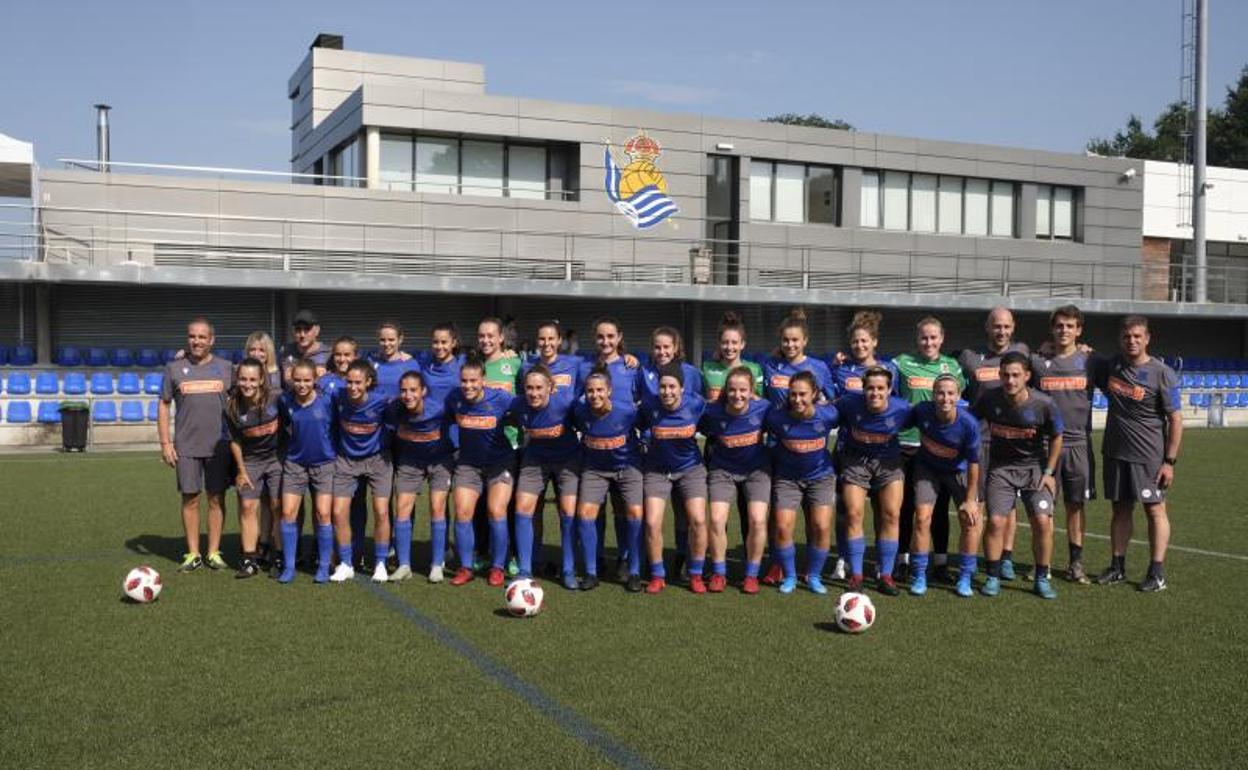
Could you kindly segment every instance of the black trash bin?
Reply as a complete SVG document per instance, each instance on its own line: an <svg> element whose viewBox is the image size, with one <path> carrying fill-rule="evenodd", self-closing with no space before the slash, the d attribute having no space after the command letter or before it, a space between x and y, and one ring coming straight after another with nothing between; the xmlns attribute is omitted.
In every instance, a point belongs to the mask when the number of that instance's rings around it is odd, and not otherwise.
<svg viewBox="0 0 1248 770"><path fill-rule="evenodd" d="M87 402L77 401L66 401L61 403L60 407L63 447L65 451L85 451L87 444L89 421L89 408Z"/></svg>

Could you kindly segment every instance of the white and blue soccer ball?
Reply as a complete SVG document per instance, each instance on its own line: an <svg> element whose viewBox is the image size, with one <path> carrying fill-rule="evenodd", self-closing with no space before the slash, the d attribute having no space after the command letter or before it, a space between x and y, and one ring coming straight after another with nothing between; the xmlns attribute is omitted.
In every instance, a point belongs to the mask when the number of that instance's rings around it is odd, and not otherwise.
<svg viewBox="0 0 1248 770"><path fill-rule="evenodd" d="M162 583L159 572L146 565L133 568L127 575L123 582L123 594L133 601L142 604L154 602L160 595L162 588Z"/></svg>
<svg viewBox="0 0 1248 770"><path fill-rule="evenodd" d="M863 633L873 625L876 617L876 609L868 596L862 593L852 592L845 592L839 597L835 610L835 623L840 630L847 633L856 634Z"/></svg>
<svg viewBox="0 0 1248 770"><path fill-rule="evenodd" d="M540 613L543 605L544 593L543 589L531 579L523 578L512 582L505 588L505 602L508 613L516 617L533 617Z"/></svg>

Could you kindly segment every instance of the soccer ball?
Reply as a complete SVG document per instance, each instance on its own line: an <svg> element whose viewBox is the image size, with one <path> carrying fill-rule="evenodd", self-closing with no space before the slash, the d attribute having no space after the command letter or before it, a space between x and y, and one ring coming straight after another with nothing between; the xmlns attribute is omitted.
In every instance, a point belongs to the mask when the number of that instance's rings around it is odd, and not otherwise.
<svg viewBox="0 0 1248 770"><path fill-rule="evenodd" d="M876 611L869 597L862 593L846 592L839 597L835 611L835 621L838 628L844 632L856 634L864 632L873 625L876 615Z"/></svg>
<svg viewBox="0 0 1248 770"><path fill-rule="evenodd" d="M530 579L520 579L509 584L505 590L505 602L508 613L516 617L531 617L536 615L542 610L544 593L542 588Z"/></svg>
<svg viewBox="0 0 1248 770"><path fill-rule="evenodd" d="M138 603L149 603L155 601L160 595L162 588L161 576L155 570L148 566L144 565L132 569L127 575L123 583L123 593L130 599Z"/></svg>

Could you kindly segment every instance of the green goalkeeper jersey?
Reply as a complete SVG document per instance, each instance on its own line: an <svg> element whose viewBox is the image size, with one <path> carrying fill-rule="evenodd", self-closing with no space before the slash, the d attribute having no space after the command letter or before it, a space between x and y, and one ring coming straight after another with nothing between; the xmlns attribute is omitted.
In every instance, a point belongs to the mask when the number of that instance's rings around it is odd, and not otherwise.
<svg viewBox="0 0 1248 770"><path fill-rule="evenodd" d="M519 389L520 375L522 359L513 355L486 362L484 366L484 380L487 387L503 390L512 395L516 395ZM506 426L505 433L514 450L520 446L520 430L514 426Z"/></svg>
<svg viewBox="0 0 1248 770"><path fill-rule="evenodd" d="M899 374L898 392L901 397L914 404L932 400L932 390L935 379L942 374L950 374L956 378L960 392L965 388L965 381L961 366L954 358L942 354L932 361L925 360L914 354L906 353L891 359ZM902 444L917 445L919 441L918 428L911 428L899 433L899 439Z"/></svg>
<svg viewBox="0 0 1248 770"><path fill-rule="evenodd" d="M705 398L709 401L717 399L722 389L726 383L727 377L732 368L717 360L710 360L703 363L702 371L705 393ZM750 370L753 377L755 395L763 396L764 377L761 367L753 362L742 359L736 366L743 366Z"/></svg>

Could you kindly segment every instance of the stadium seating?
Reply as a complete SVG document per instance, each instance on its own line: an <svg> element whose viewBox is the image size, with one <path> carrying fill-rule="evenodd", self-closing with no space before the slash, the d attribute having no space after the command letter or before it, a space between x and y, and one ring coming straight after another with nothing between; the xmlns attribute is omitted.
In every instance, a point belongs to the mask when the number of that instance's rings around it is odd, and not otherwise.
<svg viewBox="0 0 1248 770"><path fill-rule="evenodd" d="M134 357L132 351L127 348L118 348L111 351L110 356L110 361L112 366L122 368L131 367L135 365Z"/></svg>
<svg viewBox="0 0 1248 770"><path fill-rule="evenodd" d="M35 362L35 351L31 346L19 345L14 348L9 357L9 364L13 366L32 366Z"/></svg>
<svg viewBox="0 0 1248 770"><path fill-rule="evenodd" d="M23 372L13 372L8 375L6 391L9 395L27 395L31 393L31 381L29 373Z"/></svg>
<svg viewBox="0 0 1248 770"><path fill-rule="evenodd" d="M85 364L90 367L106 367L110 365L109 352L103 348L93 347L88 349L84 358Z"/></svg>
<svg viewBox="0 0 1248 770"><path fill-rule="evenodd" d="M84 395L87 391L87 384L85 375L81 372L66 372L62 384L62 392L67 395Z"/></svg>
<svg viewBox="0 0 1248 770"><path fill-rule="evenodd" d="M157 395L161 392L163 381L163 374L154 372L145 374L143 378L143 392L152 395Z"/></svg>
<svg viewBox="0 0 1248 770"><path fill-rule="evenodd" d="M56 373L44 371L37 373L35 381L35 393L42 395L54 395L59 393L60 389L60 384Z"/></svg>
<svg viewBox="0 0 1248 770"><path fill-rule="evenodd" d="M138 351L136 362L138 366L152 368L161 366L161 356L158 350L151 348L143 348Z"/></svg>
<svg viewBox="0 0 1248 770"><path fill-rule="evenodd" d="M161 357L162 363L167 363L176 359L178 350L174 349L167 349L162 352Z"/></svg>
<svg viewBox="0 0 1248 770"><path fill-rule="evenodd" d="M112 401L96 401L92 411L92 421L98 423L112 423L117 422L118 418L117 407L116 403Z"/></svg>
<svg viewBox="0 0 1248 770"><path fill-rule="evenodd" d="M6 422L14 424L26 424L32 422L32 414L31 403L27 401L10 401L5 415Z"/></svg>
<svg viewBox="0 0 1248 770"><path fill-rule="evenodd" d="M1228 387L1233 388L1237 388L1241 387L1241 374L1237 372L1233 372L1228 375Z"/></svg>
<svg viewBox="0 0 1248 770"><path fill-rule="evenodd" d="M1189 397L1189 406L1195 408L1199 408L1200 404L1200 400L1201 394L1197 393L1192 393Z"/></svg>
<svg viewBox="0 0 1248 770"><path fill-rule="evenodd" d="M39 423L50 424L60 423L61 419L59 403L53 401L45 400L39 402L37 413L37 420Z"/></svg>
<svg viewBox="0 0 1248 770"><path fill-rule="evenodd" d="M114 393L114 381L112 375L104 372L96 372L91 374L90 383L90 390L93 395L110 395Z"/></svg>
<svg viewBox="0 0 1248 770"><path fill-rule="evenodd" d="M147 419L152 422L156 422L158 419L158 414L159 400L154 399L147 402Z"/></svg>
<svg viewBox="0 0 1248 770"><path fill-rule="evenodd" d="M117 382L117 393L125 395L132 395L141 393L142 388L140 379L138 374L133 372L123 372L118 375Z"/></svg>
<svg viewBox="0 0 1248 770"><path fill-rule="evenodd" d="M140 423L145 420L143 402L136 400L128 400L121 403L120 412L120 416L121 422L130 423Z"/></svg>
<svg viewBox="0 0 1248 770"><path fill-rule="evenodd" d="M82 355L78 348L71 346L67 346L59 349L56 354L55 361L59 366L70 367L78 366L82 364Z"/></svg>

